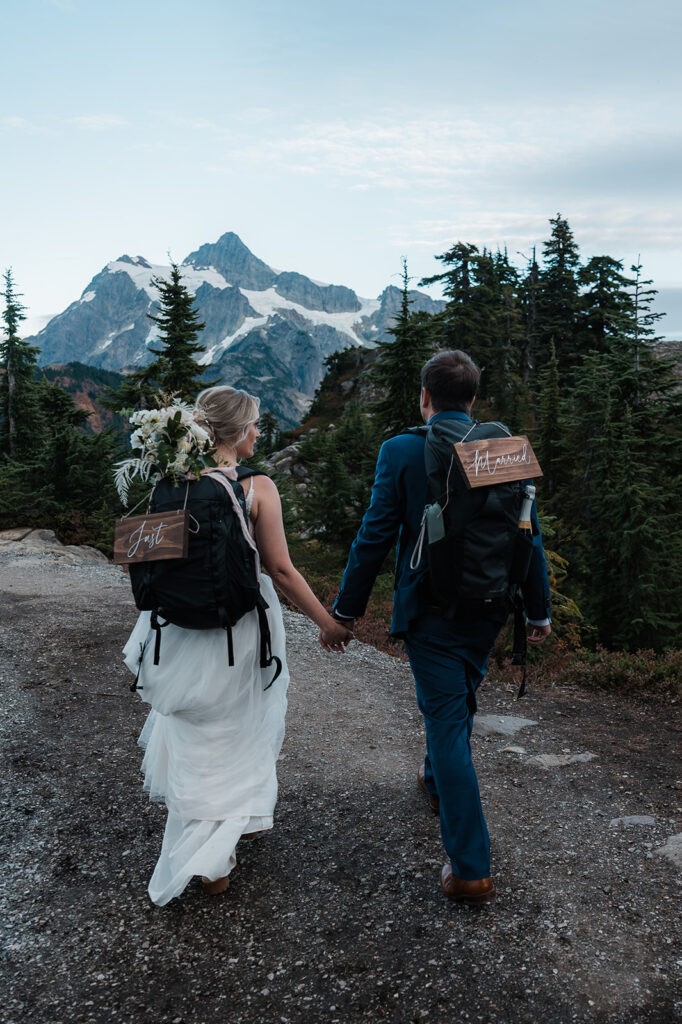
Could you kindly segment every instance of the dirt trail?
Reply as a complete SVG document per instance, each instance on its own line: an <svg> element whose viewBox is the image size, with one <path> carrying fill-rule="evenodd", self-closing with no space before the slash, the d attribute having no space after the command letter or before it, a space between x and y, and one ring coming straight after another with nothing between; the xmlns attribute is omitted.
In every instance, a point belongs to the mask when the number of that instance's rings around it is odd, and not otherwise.
<svg viewBox="0 0 682 1024"><path fill-rule="evenodd" d="M494 731L475 737L475 754L492 840L498 902L477 910L451 905L441 894L437 878L444 859L437 825L414 782L422 751L422 728L406 664L355 643L344 657L327 655L315 644L315 629L299 616L286 612L292 682L275 828L265 839L241 847L230 891L212 902L196 883L164 910L150 904L145 889L160 846L165 810L148 802L141 788L136 740L146 715L119 655L136 614L125 577L103 563L71 564L41 552L19 556L0 551L0 682L5 809L2 822L3 1019L9 1023L143 1021L203 1024L376 1021L669 1022L682 1020L681 865L657 851L682 830L679 705L629 703L615 696L532 686L529 696L516 705L513 684L481 690L480 715L522 716L535 722L508 736ZM594 756L549 768L533 758L545 754ZM644 818L641 823L611 823L632 816Z"/></svg>

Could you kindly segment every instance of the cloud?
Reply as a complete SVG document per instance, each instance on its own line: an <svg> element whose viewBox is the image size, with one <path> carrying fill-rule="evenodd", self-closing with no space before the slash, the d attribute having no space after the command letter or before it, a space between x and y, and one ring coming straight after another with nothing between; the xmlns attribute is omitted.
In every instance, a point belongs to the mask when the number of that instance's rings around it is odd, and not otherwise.
<svg viewBox="0 0 682 1024"><path fill-rule="evenodd" d="M11 115L0 117L0 130L4 129L10 131L22 132L28 135L34 135L53 136L59 133L53 128L38 124L27 119L21 116Z"/></svg>
<svg viewBox="0 0 682 1024"><path fill-rule="evenodd" d="M395 118L391 120L340 121L323 123L309 122L300 124L283 136L259 140L257 144L241 146L235 155L244 160L266 160L279 168L295 173L338 178L353 189L402 190L418 186L443 189L463 187L485 167L508 160L530 159L535 151L532 145L490 130L471 120L451 121L412 118L404 121Z"/></svg>
<svg viewBox="0 0 682 1024"><path fill-rule="evenodd" d="M128 121L116 115L106 114L93 114L76 116L66 119L66 123L70 124L87 131L101 132L106 131L112 128L124 127L128 125Z"/></svg>
<svg viewBox="0 0 682 1024"><path fill-rule="evenodd" d="M53 7L64 12L73 13L76 8L74 0L48 0L48 3Z"/></svg>
<svg viewBox="0 0 682 1024"><path fill-rule="evenodd" d="M8 115L10 116L3 116L0 120L0 126L10 128L19 129L31 127L28 121L22 117Z"/></svg>

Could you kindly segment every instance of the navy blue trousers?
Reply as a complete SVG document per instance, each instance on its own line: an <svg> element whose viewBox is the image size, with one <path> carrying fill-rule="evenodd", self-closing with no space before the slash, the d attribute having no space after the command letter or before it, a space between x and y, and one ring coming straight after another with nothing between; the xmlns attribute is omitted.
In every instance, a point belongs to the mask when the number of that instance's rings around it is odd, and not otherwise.
<svg viewBox="0 0 682 1024"><path fill-rule="evenodd" d="M490 841L481 803L478 782L472 761L470 740L476 706L475 693L484 675L488 655L500 627L500 621L474 620L469 623L449 622L436 616L423 615L412 624L405 637L406 648L415 681L417 702L424 719L426 734L425 781L430 794L439 797L441 836L454 874L466 881L490 876Z"/></svg>

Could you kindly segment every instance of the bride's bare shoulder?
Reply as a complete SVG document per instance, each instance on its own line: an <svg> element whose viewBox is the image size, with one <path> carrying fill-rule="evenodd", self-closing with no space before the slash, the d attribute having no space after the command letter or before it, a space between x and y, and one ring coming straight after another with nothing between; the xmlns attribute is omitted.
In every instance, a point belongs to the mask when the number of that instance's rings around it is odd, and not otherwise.
<svg viewBox="0 0 682 1024"><path fill-rule="evenodd" d="M266 475L259 475L252 477L253 481L254 495L259 498L266 500L269 498L273 498L278 495L278 490L273 480Z"/></svg>

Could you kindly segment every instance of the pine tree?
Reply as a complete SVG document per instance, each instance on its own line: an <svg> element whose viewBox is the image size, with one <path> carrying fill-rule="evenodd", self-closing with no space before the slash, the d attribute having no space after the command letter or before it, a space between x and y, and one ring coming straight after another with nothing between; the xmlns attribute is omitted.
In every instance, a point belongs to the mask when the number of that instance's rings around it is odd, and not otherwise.
<svg viewBox="0 0 682 1024"><path fill-rule="evenodd" d="M194 306L194 298L183 283L178 265L172 262L170 280L155 278L152 282L158 290L160 311L158 316L147 314L159 329L164 349L150 349L158 358L159 385L162 392L178 394L182 398L191 402L203 386L202 377L205 369L193 357L203 351L203 347L195 341L205 326Z"/></svg>
<svg viewBox="0 0 682 1024"><path fill-rule="evenodd" d="M605 351L609 341L619 336L628 327L634 311L633 298L630 290L635 282L622 274L623 263L608 256L592 257L587 264L579 270L577 279L583 290L579 300L577 343L577 350L583 354L591 350Z"/></svg>
<svg viewBox="0 0 682 1024"><path fill-rule="evenodd" d="M203 347L195 341L205 326L194 306L194 298L182 282L180 268L172 261L170 279L153 278L152 283L159 292L159 314L146 314L158 327L163 348L150 348L151 353L157 357L150 364L128 376L119 389L111 390L103 404L114 412L130 408L148 408L153 406L155 396L160 393L177 395L188 401L193 401L196 395L205 385L202 378L206 368L198 363L194 357L203 351Z"/></svg>
<svg viewBox="0 0 682 1024"><path fill-rule="evenodd" d="M578 273L579 265L579 251L567 221L558 213L556 218L551 218L552 231L550 239L543 244L543 266L539 276L539 290L537 298L537 309L539 336L538 362L541 367L548 358L550 340L554 343L562 377L577 363L577 347L576 340L579 303Z"/></svg>
<svg viewBox="0 0 682 1024"><path fill-rule="evenodd" d="M32 451L39 442L41 429L39 406L34 378L37 367L38 348L28 344L19 337L19 325L26 318L25 309L15 288L11 268L4 273L5 288L2 294L6 303L2 316L5 326L4 332L6 336L0 343L0 451L11 457L21 457Z"/></svg>
<svg viewBox="0 0 682 1024"><path fill-rule="evenodd" d="M393 327L387 332L393 335L393 340L378 342L378 357L372 369L372 376L377 392L381 397L372 405L378 427L386 434L396 434L419 421L419 405L421 369L434 351L432 324L433 318L423 314L410 312L408 264L403 260L403 284L400 311Z"/></svg>
<svg viewBox="0 0 682 1024"><path fill-rule="evenodd" d="M260 432L260 437L257 444L258 450L266 454L269 454L276 450L280 434L276 415L271 410L267 410L260 415L258 425Z"/></svg>
<svg viewBox="0 0 682 1024"><path fill-rule="evenodd" d="M458 242L447 251L435 257L448 268L441 273L424 278L420 281L420 285L440 283L447 301L445 309L433 318L438 346L447 349L462 349L468 353L477 340L475 325L470 322L469 307L472 297L472 266L480 252L475 245Z"/></svg>
<svg viewBox="0 0 682 1024"><path fill-rule="evenodd" d="M520 286L519 293L519 299L524 325L524 329L520 343L520 357L519 368L522 381L527 386L535 368L536 353L538 345L538 317L537 308L540 285L539 280L539 268L536 258L536 252L534 246L532 257L529 262L528 271Z"/></svg>
<svg viewBox="0 0 682 1024"><path fill-rule="evenodd" d="M119 454L119 442L111 428L94 434L82 430L89 414L76 406L72 396L57 384L44 379L35 385L43 417L43 428L40 447L29 454L0 464L0 524L10 526L20 523L56 529L61 541L98 544L110 553L114 519L120 504L113 482L112 463Z"/></svg>
<svg viewBox="0 0 682 1024"><path fill-rule="evenodd" d="M117 389L107 387L105 392L100 400L104 408L117 413L129 409L141 410L155 408L155 397L161 392L157 383L158 377L158 362L154 361L141 369L125 375L124 379Z"/></svg>
<svg viewBox="0 0 682 1024"><path fill-rule="evenodd" d="M301 511L303 521L310 534L323 539L334 546L347 545L353 540L369 502L378 448L380 441L373 418L361 412L358 402L351 402L343 414L336 429L329 431L317 431L306 436L299 452L300 457L308 465L308 492Z"/></svg>
<svg viewBox="0 0 682 1024"><path fill-rule="evenodd" d="M549 358L539 376L538 387L539 438L538 455L543 474L540 485L543 498L549 500L555 496L558 483L559 446L562 429L560 419L560 388L558 362L553 341L551 340Z"/></svg>
<svg viewBox="0 0 682 1024"><path fill-rule="evenodd" d="M506 252L479 251L475 245L459 243L438 258L449 268L441 274L425 279L422 283L440 282L447 298L446 309L432 318L432 333L440 345L466 350L482 372L478 390L479 410L486 410L490 417L512 423L515 429L524 426L529 414L530 398L523 375L522 356L524 325L519 296L518 272L510 263Z"/></svg>
<svg viewBox="0 0 682 1024"><path fill-rule="evenodd" d="M679 524L679 509L682 499L682 399L672 360L661 358L654 349L654 324L658 316L650 307L655 293L641 277L641 267L633 267L631 316L623 318L619 334L605 337L605 351L589 353L573 383L574 427L565 440L566 453L581 454L572 488L566 488L563 504L573 522L583 521L583 543L580 557L585 593L584 605L593 618L601 641L611 646L664 648L674 642L682 625L682 585L679 566L682 555L682 530ZM580 508L575 508L576 496L580 499Z"/></svg>

